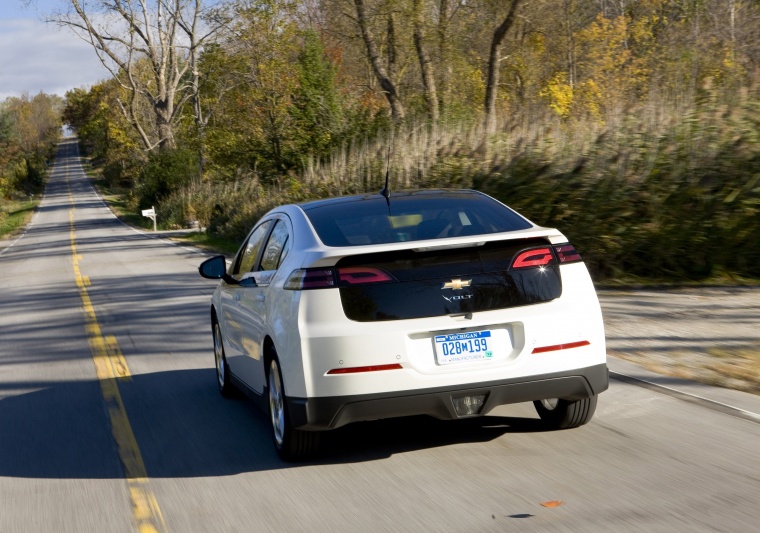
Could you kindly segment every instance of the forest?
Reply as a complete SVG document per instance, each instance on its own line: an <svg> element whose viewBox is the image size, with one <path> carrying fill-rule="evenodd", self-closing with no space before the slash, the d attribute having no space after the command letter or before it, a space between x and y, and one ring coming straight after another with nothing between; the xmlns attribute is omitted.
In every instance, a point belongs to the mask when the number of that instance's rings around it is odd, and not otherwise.
<svg viewBox="0 0 760 533"><path fill-rule="evenodd" d="M62 9L50 17L90 42L112 76L91 87L72 90L61 100L44 94L0 102L0 194L5 200L33 193L62 122L76 132L84 156L108 189L119 193L128 212L155 206L163 228L201 227L214 237L235 241L243 238L257 218L275 205L328 196L379 191L388 167L392 190L435 187L474 188L495 197L540 224L560 228L581 253L598 282L751 282L760 278L760 0L120 0L61 0Z"/></svg>

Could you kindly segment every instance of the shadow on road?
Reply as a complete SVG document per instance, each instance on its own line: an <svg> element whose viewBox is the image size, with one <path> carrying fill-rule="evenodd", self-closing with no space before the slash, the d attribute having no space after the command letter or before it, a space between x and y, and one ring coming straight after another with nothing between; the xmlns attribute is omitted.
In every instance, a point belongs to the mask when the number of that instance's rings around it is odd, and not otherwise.
<svg viewBox="0 0 760 533"><path fill-rule="evenodd" d="M299 466L281 462L274 452L267 418L247 399L222 399L216 388L213 368L164 372L133 376L131 381L120 383L122 397L149 476L153 478L224 476ZM28 478L119 478L123 476L97 380L57 383L5 383L0 386L0 434L0 476ZM418 417L353 424L324 434L322 454L313 462L320 464L349 463L377 460L399 453L463 443L487 442L508 433L542 431L537 419L488 416L453 422Z"/></svg>

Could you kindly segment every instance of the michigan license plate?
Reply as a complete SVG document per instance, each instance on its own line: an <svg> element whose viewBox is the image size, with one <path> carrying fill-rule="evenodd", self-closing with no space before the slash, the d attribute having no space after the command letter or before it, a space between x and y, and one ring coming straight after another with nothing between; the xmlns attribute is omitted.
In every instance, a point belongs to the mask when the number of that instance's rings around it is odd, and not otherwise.
<svg viewBox="0 0 760 533"><path fill-rule="evenodd" d="M494 356L492 341L491 331L478 331L435 336L435 345L436 359L439 365L490 359Z"/></svg>

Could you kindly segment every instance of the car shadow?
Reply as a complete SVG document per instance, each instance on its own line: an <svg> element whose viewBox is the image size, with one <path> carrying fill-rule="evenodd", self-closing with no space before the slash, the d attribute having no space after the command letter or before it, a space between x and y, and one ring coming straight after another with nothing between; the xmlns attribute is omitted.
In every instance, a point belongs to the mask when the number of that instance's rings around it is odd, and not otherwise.
<svg viewBox="0 0 760 533"><path fill-rule="evenodd" d="M543 431L538 419L488 416L457 421L441 421L426 417L413 417L358 423L323 433L321 453L308 463L284 463L277 457L271 441L269 423L265 414L246 398L225 399L217 392L214 369L192 369L137 375L119 385L123 402L149 477L160 478L223 476L317 464L335 464L371 461L417 450L458 444L487 442L509 433ZM124 477L99 384L96 380L57 382L11 382L4 380L0 387L0 476L27 478L103 479Z"/></svg>
<svg viewBox="0 0 760 533"><path fill-rule="evenodd" d="M538 418L524 418L486 415L486 416L451 421L439 420L426 416L408 417L356 423L325 433L322 439L321 453L317 462L340 463L369 461L386 458L395 454L460 444L489 442L510 433L532 433L546 431L545 427Z"/></svg>

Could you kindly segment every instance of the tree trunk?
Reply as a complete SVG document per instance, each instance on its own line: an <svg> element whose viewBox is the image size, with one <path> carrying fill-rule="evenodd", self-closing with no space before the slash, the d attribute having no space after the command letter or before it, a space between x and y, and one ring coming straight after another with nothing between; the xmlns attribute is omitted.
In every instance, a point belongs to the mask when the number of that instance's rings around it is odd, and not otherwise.
<svg viewBox="0 0 760 533"><path fill-rule="evenodd" d="M451 86L450 82L453 69L449 60L451 47L449 32L449 24L450 0L440 0L439 9L438 38L438 45L440 72L439 111L440 114L445 115L450 98Z"/></svg>
<svg viewBox="0 0 760 533"><path fill-rule="evenodd" d="M414 0L413 5L414 12L413 25L413 37L415 46L420 64L424 94L431 122L434 124L438 123L439 115L438 99L432 63L424 42L423 27L424 19L421 0Z"/></svg>
<svg viewBox="0 0 760 533"><path fill-rule="evenodd" d="M368 27L365 5L363 0L354 0L357 13L357 19L367 51L368 56L374 73L388 101L391 111L391 115L394 122L401 122L405 117L405 111L400 99L396 86L381 61L379 52Z"/></svg>
<svg viewBox="0 0 760 533"><path fill-rule="evenodd" d="M496 128L496 101L498 93L500 61L501 46L505 37L507 32L513 24L516 10L521 0L513 0L504 21L496 28L493 35L489 54L487 79L486 86L485 109L486 114L484 123L486 134L494 133Z"/></svg>

